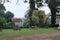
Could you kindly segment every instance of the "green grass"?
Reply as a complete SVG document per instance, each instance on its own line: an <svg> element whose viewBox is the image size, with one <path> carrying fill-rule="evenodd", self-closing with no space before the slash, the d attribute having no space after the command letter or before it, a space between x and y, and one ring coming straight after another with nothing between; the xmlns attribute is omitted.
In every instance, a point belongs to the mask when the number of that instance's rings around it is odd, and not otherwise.
<svg viewBox="0 0 60 40"><path fill-rule="evenodd" d="M23 29L19 30L21 31L17 30L19 31L15 31L12 29L5 29L1 32L0 33L0 38L7 37L8 36L21 35L31 35L36 34L49 33L58 32L59 31L60 33L60 30L58 30L54 28L42 28L32 29L28 29L27 28Z"/></svg>

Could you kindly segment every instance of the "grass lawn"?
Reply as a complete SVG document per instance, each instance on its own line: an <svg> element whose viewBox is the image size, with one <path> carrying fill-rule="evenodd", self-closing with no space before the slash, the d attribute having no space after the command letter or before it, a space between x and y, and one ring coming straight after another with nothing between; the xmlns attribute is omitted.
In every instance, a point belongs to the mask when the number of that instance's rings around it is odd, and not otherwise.
<svg viewBox="0 0 60 40"><path fill-rule="evenodd" d="M0 33L0 38L7 37L8 36L21 35L29 35L36 34L49 33L58 32L59 31L60 33L60 30L58 30L55 28L42 28L32 29L26 28L24 29L20 29L22 30L15 31L12 29L5 29L1 32Z"/></svg>

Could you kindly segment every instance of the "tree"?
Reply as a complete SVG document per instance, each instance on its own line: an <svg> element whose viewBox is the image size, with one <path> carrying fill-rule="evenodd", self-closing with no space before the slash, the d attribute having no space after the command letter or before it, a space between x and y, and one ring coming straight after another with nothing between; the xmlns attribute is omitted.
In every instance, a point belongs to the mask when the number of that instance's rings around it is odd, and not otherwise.
<svg viewBox="0 0 60 40"><path fill-rule="evenodd" d="M0 17L5 17L5 12L3 11L0 12Z"/></svg>
<svg viewBox="0 0 60 40"><path fill-rule="evenodd" d="M28 15L29 15L29 25L31 28L32 24L32 18L31 18L33 10L35 9L35 4L34 0L29 0L30 8Z"/></svg>
<svg viewBox="0 0 60 40"><path fill-rule="evenodd" d="M44 11L40 10L41 11L36 10L33 10L31 18L32 20L32 26L36 26L34 25L38 26L43 23L44 25L45 21L45 15ZM29 9L25 15L25 25L29 26L30 21L29 18Z"/></svg>
<svg viewBox="0 0 60 40"><path fill-rule="evenodd" d="M46 26L50 25L51 23L51 13L48 13L46 16L45 22Z"/></svg>
<svg viewBox="0 0 60 40"><path fill-rule="evenodd" d="M5 11L6 10L3 4L0 4L0 11Z"/></svg>
<svg viewBox="0 0 60 40"><path fill-rule="evenodd" d="M25 27L29 27L30 25L30 18L29 20L30 16L29 15L30 10L29 8L26 12L25 16L25 20L24 25Z"/></svg>
<svg viewBox="0 0 60 40"><path fill-rule="evenodd" d="M5 18L1 17L0 18L0 32L3 27L3 24L7 22L6 21Z"/></svg>
<svg viewBox="0 0 60 40"><path fill-rule="evenodd" d="M7 22L9 23L4 23L3 25L4 27L2 28L9 29L13 28L15 24L13 23L15 22Z"/></svg>
<svg viewBox="0 0 60 40"><path fill-rule="evenodd" d="M3 4L0 4L0 17L5 17L5 12L4 11L6 10Z"/></svg>
<svg viewBox="0 0 60 40"><path fill-rule="evenodd" d="M46 0L46 4L47 2L52 14L51 17L51 23L53 27L55 24L56 17L56 13L57 9L56 8L59 4L60 6L60 0ZM35 1L33 0L31 0L29 1L30 5L30 10L31 8L30 12L29 17L30 15L30 23L31 21L32 23L31 16L33 15L31 15L33 11L35 8ZM42 2L44 0L37 0L37 2L41 1ZM3 3L5 2L6 0L4 0ZM9 0L7 0L7 2L9 2ZM1 4L2 0L0 2ZM31 27L31 23L30 24ZM49 1L51 2L48 2Z"/></svg>
<svg viewBox="0 0 60 40"><path fill-rule="evenodd" d="M55 25L56 21L55 22L56 18L56 14L57 10L56 7L57 7L55 3L56 3L56 0L52 0L54 1L50 0L50 3L48 5L51 11L51 23L52 27Z"/></svg>
<svg viewBox="0 0 60 40"><path fill-rule="evenodd" d="M0 0L0 4L3 3L4 4L6 2L11 2L8 0Z"/></svg>
<svg viewBox="0 0 60 40"><path fill-rule="evenodd" d="M60 0L49 0L51 1L47 0L45 1L48 2L49 1L48 5L51 11L51 22L52 26L54 26L56 22L56 20L55 22L56 18L57 6L59 6L60 4Z"/></svg>
<svg viewBox="0 0 60 40"><path fill-rule="evenodd" d="M6 10L3 4L0 4L0 32L2 29L3 25L6 21L4 17L5 17L5 12L4 11Z"/></svg>
<svg viewBox="0 0 60 40"><path fill-rule="evenodd" d="M46 2L44 3L47 3L51 11L51 22L52 28L54 26L56 21L55 22L56 18L57 6L60 6L60 0L45 0ZM43 0L35 0L38 2L40 1L42 3ZM41 6L41 5L40 4L40 6Z"/></svg>
<svg viewBox="0 0 60 40"><path fill-rule="evenodd" d="M14 14L9 11L7 11L5 15L5 17L7 21L7 22L11 22L11 20L14 16Z"/></svg>
<svg viewBox="0 0 60 40"><path fill-rule="evenodd" d="M35 10L34 10L32 14L32 19L35 25L42 26L40 25L45 23L45 15L44 11L40 10L41 11Z"/></svg>

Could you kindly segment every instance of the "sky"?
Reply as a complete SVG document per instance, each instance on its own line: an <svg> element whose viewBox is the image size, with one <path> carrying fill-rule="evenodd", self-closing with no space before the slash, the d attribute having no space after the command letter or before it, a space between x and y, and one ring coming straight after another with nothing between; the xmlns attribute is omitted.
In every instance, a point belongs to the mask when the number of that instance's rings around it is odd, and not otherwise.
<svg viewBox="0 0 60 40"><path fill-rule="evenodd" d="M7 1L4 5L6 9L6 11L12 11L10 12L14 13L15 16L13 17L18 18L24 18L24 16L26 12L29 8L29 3L24 3L24 1L23 0L19 0L19 3L17 3L17 0L10 0L10 2L8 4ZM48 7L46 6L42 7L41 9L45 11L45 12L47 15L50 11Z"/></svg>

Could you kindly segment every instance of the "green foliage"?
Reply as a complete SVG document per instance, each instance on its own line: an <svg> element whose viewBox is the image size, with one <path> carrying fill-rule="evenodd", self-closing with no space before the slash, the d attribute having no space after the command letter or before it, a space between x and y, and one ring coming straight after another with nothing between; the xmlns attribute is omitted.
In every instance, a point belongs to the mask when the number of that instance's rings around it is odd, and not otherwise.
<svg viewBox="0 0 60 40"><path fill-rule="evenodd" d="M9 22L4 24L4 29L10 29L14 27L16 25L12 22Z"/></svg>
<svg viewBox="0 0 60 40"><path fill-rule="evenodd" d="M0 4L0 11L2 11L6 10L3 4Z"/></svg>
<svg viewBox="0 0 60 40"><path fill-rule="evenodd" d="M5 18L0 17L0 30L2 30L4 22L5 24L6 22Z"/></svg>
<svg viewBox="0 0 60 40"><path fill-rule="evenodd" d="M24 26L27 27L31 26L30 25L30 19L32 14L30 12L31 10L30 9L26 11L25 18ZM32 22L31 21L31 23L32 23Z"/></svg>
<svg viewBox="0 0 60 40"><path fill-rule="evenodd" d="M4 17L5 19L5 12L3 11L0 12L0 17Z"/></svg>
<svg viewBox="0 0 60 40"><path fill-rule="evenodd" d="M29 26L29 18L25 18L23 26L25 27L23 28L28 28Z"/></svg>
<svg viewBox="0 0 60 40"><path fill-rule="evenodd" d="M46 4L47 2L49 6L49 4L55 7L60 6L60 0L46 0Z"/></svg>
<svg viewBox="0 0 60 40"><path fill-rule="evenodd" d="M6 10L3 4L0 4L0 32L2 29L3 25L6 21L4 17L5 13L3 12Z"/></svg>
<svg viewBox="0 0 60 40"><path fill-rule="evenodd" d="M9 11L8 10L5 14L5 10L6 10L3 4L0 4L0 28L4 28L6 25L6 29L8 25L9 26L11 27L13 24L14 23L10 23L12 17L13 19L14 15L14 14ZM6 23L7 22L9 23Z"/></svg>
<svg viewBox="0 0 60 40"><path fill-rule="evenodd" d="M51 23L52 25L50 26L56 27L54 26L56 22L55 19L56 21L56 16L57 8L55 7L59 6L58 3L58 1L54 0L50 0L49 4L48 5L51 11Z"/></svg>
<svg viewBox="0 0 60 40"><path fill-rule="evenodd" d="M50 25L51 23L51 15L50 17L51 13L49 13L46 15L45 22L46 26Z"/></svg>
<svg viewBox="0 0 60 40"><path fill-rule="evenodd" d="M51 24L51 19L50 18L46 18L46 22L45 23L47 24Z"/></svg>
<svg viewBox="0 0 60 40"><path fill-rule="evenodd" d="M36 2L41 2L43 0L36 0Z"/></svg>
<svg viewBox="0 0 60 40"><path fill-rule="evenodd" d="M7 11L5 15L6 18L11 18L15 15L9 11Z"/></svg>
<svg viewBox="0 0 60 40"><path fill-rule="evenodd" d="M40 25L45 23L45 15L44 11L40 10L41 11L35 10L34 10L32 15L32 19L35 25L42 26Z"/></svg>
<svg viewBox="0 0 60 40"><path fill-rule="evenodd" d="M6 23L6 22L5 18L0 17L0 24Z"/></svg>
<svg viewBox="0 0 60 40"><path fill-rule="evenodd" d="M44 11L40 10L42 11L34 10L33 10L31 18L32 18L32 25L37 25L38 26L45 23L45 15ZM25 16L26 19L25 20L24 26L28 27L29 25L29 10L28 10L26 15Z"/></svg>
<svg viewBox="0 0 60 40"><path fill-rule="evenodd" d="M57 8L55 7L60 6L60 0L46 0L46 4L47 2L52 14L51 17L51 24L54 24L54 26L56 21L54 20L56 20L56 16ZM33 4L33 0L30 0L30 9L33 9L34 8ZM40 2L39 1L41 2L43 0L36 0L36 2ZM35 19L35 21L37 17L33 16ZM33 7L32 8L32 6L33 6ZM33 12L33 11L32 10L32 12ZM31 14L31 13L30 12L30 14ZM28 18L29 18L29 17L28 16Z"/></svg>
<svg viewBox="0 0 60 40"><path fill-rule="evenodd" d="M4 11L6 10L3 4L0 4L0 17L5 17L5 12Z"/></svg>
<svg viewBox="0 0 60 40"><path fill-rule="evenodd" d="M60 6L60 0L46 0L46 3L48 3L48 7L50 8L51 12L51 24L55 25L56 20L55 22L56 19L56 16L57 8L55 7ZM38 0L36 0L38 1L40 0ZM40 2L41 2L42 1L40 1Z"/></svg>
<svg viewBox="0 0 60 40"><path fill-rule="evenodd" d="M14 14L9 11L7 11L5 15L5 19L6 17L7 22L11 22L11 18L15 17L14 16Z"/></svg>

